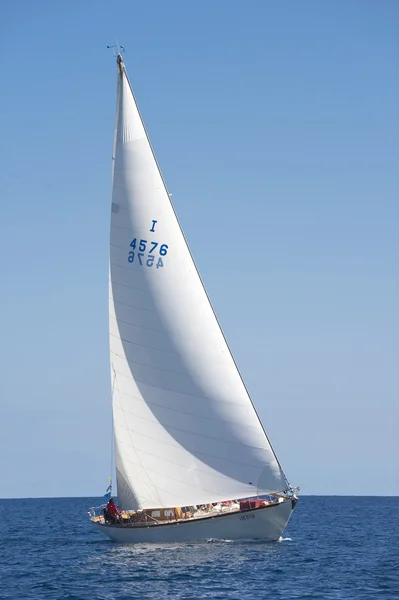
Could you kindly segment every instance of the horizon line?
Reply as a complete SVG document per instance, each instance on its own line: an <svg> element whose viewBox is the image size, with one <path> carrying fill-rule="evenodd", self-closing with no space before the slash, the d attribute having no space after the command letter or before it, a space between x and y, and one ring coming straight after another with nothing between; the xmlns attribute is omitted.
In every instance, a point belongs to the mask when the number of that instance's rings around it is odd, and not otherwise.
<svg viewBox="0 0 399 600"><path fill-rule="evenodd" d="M374 494L322 494L316 493L318 494L300 494L297 498L310 497L333 498L337 497L348 498L362 498L360 497L369 498L399 498L399 494L388 494L390 495L382 494L378 495ZM5 500L35 500L76 499L94 499L105 500L104 495L99 496L32 496L10 497L0 497L0 501ZM113 497L117 498L118 496L116 493Z"/></svg>

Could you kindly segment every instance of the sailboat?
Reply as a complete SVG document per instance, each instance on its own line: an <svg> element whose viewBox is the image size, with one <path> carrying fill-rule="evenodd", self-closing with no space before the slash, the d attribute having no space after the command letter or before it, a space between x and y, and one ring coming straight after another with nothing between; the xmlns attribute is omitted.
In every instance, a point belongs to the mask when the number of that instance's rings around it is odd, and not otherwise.
<svg viewBox="0 0 399 600"><path fill-rule="evenodd" d="M296 490L291 487L272 447L236 365L200 277L162 177L128 78L122 55L117 52L117 103L114 145L109 277L109 328L115 459L119 513L117 520L109 520L102 510L89 510L91 521L97 529L117 542L179 542L210 539L259 539L274 541L279 540L297 501Z"/></svg>

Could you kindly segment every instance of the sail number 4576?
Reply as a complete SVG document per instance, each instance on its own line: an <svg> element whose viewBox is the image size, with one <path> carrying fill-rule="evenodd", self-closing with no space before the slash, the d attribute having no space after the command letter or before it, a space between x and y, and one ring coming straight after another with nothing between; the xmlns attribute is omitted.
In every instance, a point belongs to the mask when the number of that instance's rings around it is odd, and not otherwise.
<svg viewBox="0 0 399 600"><path fill-rule="evenodd" d="M130 244L130 247L134 249L129 252L128 259L128 263L134 263L136 256L140 265L144 265L151 268L155 263L157 269L164 266L163 264L162 257L166 255L168 251L168 244L160 244L157 242L148 242L147 240L134 238ZM156 262L155 261L157 247L159 256ZM148 256L144 256L146 252Z"/></svg>

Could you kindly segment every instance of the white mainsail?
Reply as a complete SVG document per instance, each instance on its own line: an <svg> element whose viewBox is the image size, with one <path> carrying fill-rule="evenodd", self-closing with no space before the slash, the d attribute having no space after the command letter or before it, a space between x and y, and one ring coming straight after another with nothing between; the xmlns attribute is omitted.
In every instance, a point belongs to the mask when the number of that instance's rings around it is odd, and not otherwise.
<svg viewBox="0 0 399 600"><path fill-rule="evenodd" d="M111 367L118 500L121 508L140 508L186 506L286 490L289 485L270 445L241 378L205 291L176 216L153 153L121 59L118 54L118 93L114 153L112 210L110 248L110 285L109 316Z"/></svg>

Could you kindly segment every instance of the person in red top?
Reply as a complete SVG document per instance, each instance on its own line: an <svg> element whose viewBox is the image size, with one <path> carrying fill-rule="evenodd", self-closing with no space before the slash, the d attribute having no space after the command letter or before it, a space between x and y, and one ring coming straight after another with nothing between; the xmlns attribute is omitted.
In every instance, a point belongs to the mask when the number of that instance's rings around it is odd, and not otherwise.
<svg viewBox="0 0 399 600"><path fill-rule="evenodd" d="M114 502L113 498L110 498L104 510L104 515L106 520L109 520L115 523L119 522L120 518L120 514L118 509Z"/></svg>

